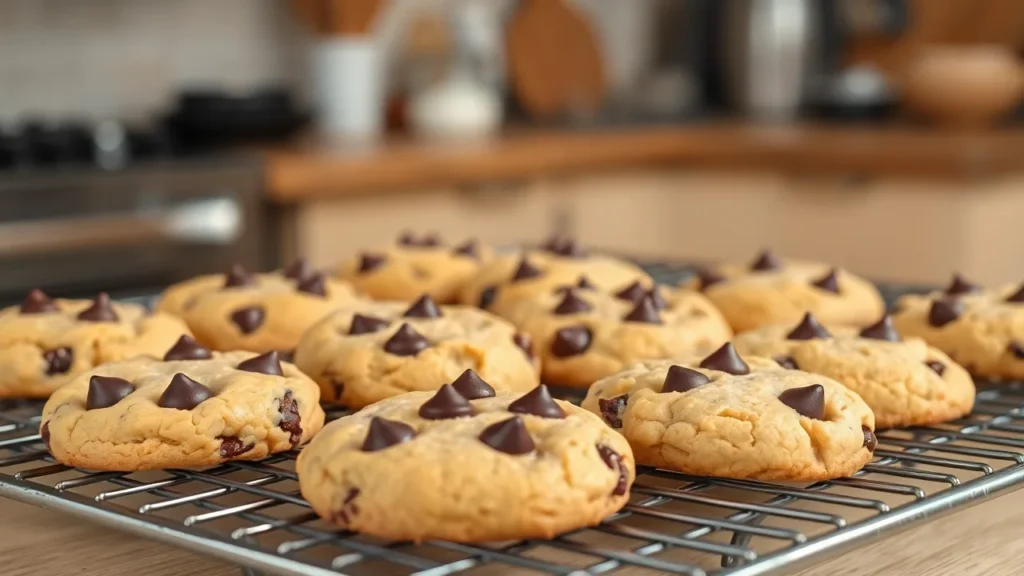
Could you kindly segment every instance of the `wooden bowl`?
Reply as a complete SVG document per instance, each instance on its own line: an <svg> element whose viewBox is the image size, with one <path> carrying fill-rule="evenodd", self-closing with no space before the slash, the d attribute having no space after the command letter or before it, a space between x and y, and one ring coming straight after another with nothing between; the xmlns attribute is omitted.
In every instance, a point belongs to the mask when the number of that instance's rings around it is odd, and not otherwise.
<svg viewBox="0 0 1024 576"><path fill-rule="evenodd" d="M1016 106L1024 94L1024 71L1012 51L1005 47L993 45L974 45L970 46L936 46L924 48L908 65L902 85L904 101L910 110L939 123L958 126L976 127L989 126Z"/></svg>

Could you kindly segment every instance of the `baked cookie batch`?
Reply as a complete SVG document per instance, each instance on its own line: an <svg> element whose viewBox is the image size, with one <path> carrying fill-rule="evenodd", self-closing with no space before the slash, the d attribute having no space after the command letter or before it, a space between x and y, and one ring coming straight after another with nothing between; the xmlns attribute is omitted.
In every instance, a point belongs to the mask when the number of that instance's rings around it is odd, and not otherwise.
<svg viewBox="0 0 1024 576"><path fill-rule="evenodd" d="M326 275L300 260L274 273L255 273L239 268L178 283L165 291L153 312L100 295L90 301L53 299L36 289L19 305L0 310L0 398L46 398L39 432L54 460L69 466L108 471L209 467L233 460L255 460L304 445L296 464L301 493L320 516L346 529L393 540L499 541L549 537L598 522L627 504L638 464L690 475L810 483L854 474L872 459L879 428L937 425L969 414L976 394L972 376L995 380L1024 379L1024 286L984 289L957 276L943 292L901 298L890 315L874 285L840 268L762 253L747 265L726 264L702 270L680 286L658 285L634 263L588 252L571 240L556 237L543 245L501 254L473 240L449 246L437 236L405 233L393 245L368 248ZM356 411L325 425L323 403ZM585 397L580 406L553 397L563 393Z"/></svg>

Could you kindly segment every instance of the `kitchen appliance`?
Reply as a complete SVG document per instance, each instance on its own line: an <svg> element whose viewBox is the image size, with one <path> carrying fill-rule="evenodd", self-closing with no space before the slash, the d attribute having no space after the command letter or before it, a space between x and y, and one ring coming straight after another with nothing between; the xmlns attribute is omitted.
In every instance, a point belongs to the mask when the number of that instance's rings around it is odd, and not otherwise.
<svg viewBox="0 0 1024 576"><path fill-rule="evenodd" d="M20 300L28 290L39 287L56 296L87 296L104 289L119 297L145 292L194 275L224 270L236 262L253 269L265 269L274 263L270 219L262 198L262 172L259 160L251 155L188 151L180 148L167 133L157 129L125 126L115 122L86 123L82 122L50 123L35 121L24 123L0 136L0 271L0 304Z"/></svg>
<svg viewBox="0 0 1024 576"><path fill-rule="evenodd" d="M293 134L307 123L309 115L300 109L288 90L280 87L267 87L247 92L231 93L214 89L188 89L179 93L174 109L165 117L165 125L177 143L184 147L196 149L214 149L230 145L277 141L285 139Z"/></svg>

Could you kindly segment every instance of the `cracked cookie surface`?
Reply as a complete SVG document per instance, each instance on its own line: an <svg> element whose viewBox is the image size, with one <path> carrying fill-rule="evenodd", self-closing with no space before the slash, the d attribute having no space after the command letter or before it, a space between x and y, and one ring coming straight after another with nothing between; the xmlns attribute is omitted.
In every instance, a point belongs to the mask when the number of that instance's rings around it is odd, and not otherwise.
<svg viewBox="0 0 1024 576"><path fill-rule="evenodd" d="M300 453L296 467L302 494L319 515L351 530L389 539L419 541L431 539L470 542L548 538L566 531L595 524L624 505L636 471L627 441L593 415L567 402L551 400L544 389L536 389L527 394L504 393L468 400L448 386L438 392L414 392L388 399L331 423Z"/></svg>
<svg viewBox="0 0 1024 576"><path fill-rule="evenodd" d="M126 471L174 468L194 468L212 466L228 460L257 460L273 453L286 451L309 440L323 426L324 414L318 403L319 390L316 384L290 364L278 362L276 352L257 357L248 352L206 353L207 358L165 361L147 357L106 364L81 375L52 395L44 407L40 432L55 460L66 465L95 470ZM203 350L198 344L188 349Z"/></svg>
<svg viewBox="0 0 1024 576"><path fill-rule="evenodd" d="M122 360L143 354L162 354L183 334L189 334L188 328L180 319L165 313L149 313L144 307L134 304L111 302L103 294L96 300L50 300L43 292L35 291L21 304L0 310L0 398L44 398L76 376L103 363Z"/></svg>
<svg viewBox="0 0 1024 576"><path fill-rule="evenodd" d="M683 363L666 360L646 361L593 384L581 406L603 417L609 425L618 429L631 445L638 465L654 466L693 475L778 481L816 481L852 475L870 461L875 444L874 416L861 397L828 377L781 368L774 360L752 356L740 359L727 345L704 360Z"/></svg>

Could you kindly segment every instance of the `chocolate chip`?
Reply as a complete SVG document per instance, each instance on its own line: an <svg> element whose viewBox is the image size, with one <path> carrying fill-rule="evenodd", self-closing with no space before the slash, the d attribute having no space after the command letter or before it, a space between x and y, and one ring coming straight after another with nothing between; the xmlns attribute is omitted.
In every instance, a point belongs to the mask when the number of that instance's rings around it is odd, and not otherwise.
<svg viewBox="0 0 1024 576"><path fill-rule="evenodd" d="M398 241L401 246L429 248L436 247L441 245L441 241L438 235L434 233L430 233L418 238L413 233L406 231L401 234Z"/></svg>
<svg viewBox="0 0 1024 576"><path fill-rule="evenodd" d="M578 278L576 286L581 289L589 290L593 290L597 288L585 275L582 275Z"/></svg>
<svg viewBox="0 0 1024 576"><path fill-rule="evenodd" d="M386 261L387 257L385 255L373 253L363 253L361 256L358 271L360 273L369 273L383 265Z"/></svg>
<svg viewBox="0 0 1024 576"><path fill-rule="evenodd" d="M326 378L330 381L331 388L334 394L333 399L336 402L340 402L345 390L345 383L339 379L333 378Z"/></svg>
<svg viewBox="0 0 1024 576"><path fill-rule="evenodd" d="M92 376L89 381L89 385L86 403L86 409L89 410L105 408L112 406L130 394L134 391L134 386L128 381L121 378L100 376Z"/></svg>
<svg viewBox="0 0 1024 576"><path fill-rule="evenodd" d="M482 309L488 309L497 296L497 286L487 286L481 290L481 291L478 303L478 307Z"/></svg>
<svg viewBox="0 0 1024 576"><path fill-rule="evenodd" d="M663 310L667 308L667 303L664 298L659 287L655 285L648 291L648 295L652 302L656 310Z"/></svg>
<svg viewBox="0 0 1024 576"><path fill-rule="evenodd" d="M280 420L277 427L290 434L290 442L292 447L296 447L300 443L303 432L301 426L301 419L297 402L290 390L287 389L279 404L279 408Z"/></svg>
<svg viewBox="0 0 1024 576"><path fill-rule="evenodd" d="M247 272L241 265L235 264L229 270L226 274L223 288L245 287L254 285L255 281L252 275Z"/></svg>
<svg viewBox="0 0 1024 576"><path fill-rule="evenodd" d="M662 388L661 393L687 392L710 382L710 378L700 372L677 365L672 365L668 370Z"/></svg>
<svg viewBox="0 0 1024 576"><path fill-rule="evenodd" d="M182 373L176 373L158 400L157 405L161 407L182 410L191 410L215 394L210 389Z"/></svg>
<svg viewBox="0 0 1024 576"><path fill-rule="evenodd" d="M237 365L238 370L261 374L279 376L283 376L283 371L277 351L272 351L256 356L242 362Z"/></svg>
<svg viewBox="0 0 1024 576"><path fill-rule="evenodd" d="M418 413L422 418L433 420L450 419L474 415L475 410L466 398L461 395L452 385L446 384L440 387L435 395L421 405Z"/></svg>
<svg viewBox="0 0 1024 576"><path fill-rule="evenodd" d="M650 296L644 296L637 302L635 307L622 319L627 322L653 324L661 324L662 322L658 310Z"/></svg>
<svg viewBox="0 0 1024 576"><path fill-rule="evenodd" d="M864 438L863 445L865 447L871 452L873 452L877 446L877 437L873 431L866 426L862 426L862 430Z"/></svg>
<svg viewBox="0 0 1024 576"><path fill-rule="evenodd" d="M780 401L794 410L799 414L806 417L818 420L824 420L824 406L825 398L823 386L816 384L806 387L792 388L784 391L778 397Z"/></svg>
<svg viewBox="0 0 1024 576"><path fill-rule="evenodd" d="M786 369L795 370L799 369L797 364L794 359L790 356L777 356L773 358L781 367Z"/></svg>
<svg viewBox="0 0 1024 576"><path fill-rule="evenodd" d="M704 290L711 286L725 281L726 277L710 269L701 269L697 271L697 276L699 283L699 290L703 291Z"/></svg>
<svg viewBox="0 0 1024 576"><path fill-rule="evenodd" d="M238 327L242 334L250 334L260 327L265 319L265 313L262 307L258 306L253 306L236 310L229 316L233 323Z"/></svg>
<svg viewBox="0 0 1024 576"><path fill-rule="evenodd" d="M370 422L367 434L361 448L365 452L374 452L411 440L415 437L415 430L410 426L401 422L389 420L379 417L374 417Z"/></svg>
<svg viewBox="0 0 1024 576"><path fill-rule="evenodd" d="M479 438L483 443L498 451L512 455L526 454L535 451L535 445L521 418L516 416L489 426L482 431Z"/></svg>
<svg viewBox="0 0 1024 576"><path fill-rule="evenodd" d="M522 258L511 279L512 282L516 282L540 276L543 274L542 270L536 267L529 262L528 258L524 255Z"/></svg>
<svg viewBox="0 0 1024 576"><path fill-rule="evenodd" d="M780 269L782 268L782 262L769 250L764 250L751 265L751 270L758 271L770 271Z"/></svg>
<svg viewBox="0 0 1024 576"><path fill-rule="evenodd" d="M240 438L232 436L220 436L221 444L219 451L221 459L228 459L236 457L254 448L255 443L243 444Z"/></svg>
<svg viewBox="0 0 1024 576"><path fill-rule="evenodd" d="M823 290L837 294L840 293L839 289L836 269L832 268L826 275L816 280L812 281L811 285Z"/></svg>
<svg viewBox="0 0 1024 576"><path fill-rule="evenodd" d="M546 385L542 384L532 390L510 404L508 408L510 412L534 415L544 418L560 419L565 418L565 412L554 400L549 391Z"/></svg>
<svg viewBox="0 0 1024 576"><path fill-rule="evenodd" d="M78 314L77 319L92 322L117 322L119 319L112 307L109 295L104 292L100 292L96 297L88 308Z"/></svg>
<svg viewBox="0 0 1024 576"><path fill-rule="evenodd" d="M565 290L561 302L554 308L553 313L557 315L568 315L586 312L591 310L592 306L585 300L579 297L575 289L571 288Z"/></svg>
<svg viewBox="0 0 1024 576"><path fill-rule="evenodd" d="M941 362L932 360L933 361L925 361L925 365L926 365L941 377L944 373L945 369L945 365Z"/></svg>
<svg viewBox="0 0 1024 576"><path fill-rule="evenodd" d="M545 250L552 253L563 257L574 258L581 258L587 255L585 252L573 239L555 236L548 240L543 246Z"/></svg>
<svg viewBox="0 0 1024 576"><path fill-rule="evenodd" d="M391 338L388 339L384 345L384 350L389 353L399 356L415 356L420 352L430 347L429 342L411 326L407 323L403 323Z"/></svg>
<svg viewBox="0 0 1024 576"><path fill-rule="evenodd" d="M1006 302L1011 303L1024 303L1024 284L1022 284L1017 290L1008 297L1007 296Z"/></svg>
<svg viewBox="0 0 1024 576"><path fill-rule="evenodd" d="M598 444L596 447L600 456L606 465L613 471L617 471L619 475L618 481L611 495L622 495L626 494L628 481L628 475L626 470L622 465L621 455L616 452L606 445Z"/></svg>
<svg viewBox="0 0 1024 576"><path fill-rule="evenodd" d="M880 320L872 325L867 327L860 331L860 336L864 338L882 340L892 342L898 342L901 340L900 336L893 325L891 316L885 313Z"/></svg>
<svg viewBox="0 0 1024 576"><path fill-rule="evenodd" d="M823 327L812 313L807 312L803 317L800 323L785 336L789 340L801 340L824 339L830 338L831 334Z"/></svg>
<svg viewBox="0 0 1024 576"><path fill-rule="evenodd" d="M409 308L404 312L403 316L413 318L438 318L443 315L436 303L430 295L424 294Z"/></svg>
<svg viewBox="0 0 1024 576"><path fill-rule="evenodd" d="M307 260L300 257L291 263L284 271L285 277L296 281L302 281L314 273Z"/></svg>
<svg viewBox="0 0 1024 576"><path fill-rule="evenodd" d="M212 352L197 342L190 336L186 335L182 335L172 347L167 352L163 358L164 361L199 360L206 360L212 358Z"/></svg>
<svg viewBox="0 0 1024 576"><path fill-rule="evenodd" d="M475 239L471 239L458 246L452 252L457 255L466 256L475 259L479 259L479 248L478 243Z"/></svg>
<svg viewBox="0 0 1024 576"><path fill-rule="evenodd" d="M533 361L534 357L532 338L527 334L521 333L516 333L512 339L514 344L522 350L529 360Z"/></svg>
<svg viewBox="0 0 1024 576"><path fill-rule="evenodd" d="M556 331L550 348L551 352L555 357L562 358L578 355L586 351L592 343L592 334L587 326L579 325L562 328Z"/></svg>
<svg viewBox="0 0 1024 576"><path fill-rule="evenodd" d="M621 418L627 406L629 395L625 394L606 399L600 397L598 401L600 411L604 419L610 427L617 429L622 427L622 422Z"/></svg>
<svg viewBox="0 0 1024 576"><path fill-rule="evenodd" d="M467 369L451 384L452 388L463 397L470 400L496 396L495 390L488 384L472 369Z"/></svg>
<svg viewBox="0 0 1024 576"><path fill-rule="evenodd" d="M298 282L296 287L297 291L321 297L327 297L325 276L321 273L317 272L309 275Z"/></svg>
<svg viewBox="0 0 1024 576"><path fill-rule="evenodd" d="M343 524L348 524L351 520L353 516L359 513L359 506L354 502L360 493L358 488L353 487L349 489L343 501L341 509L337 512L336 517Z"/></svg>
<svg viewBox="0 0 1024 576"><path fill-rule="evenodd" d="M744 375L750 373L749 367L738 354L731 343L726 343L702 361L699 365L702 368L720 371L735 375Z"/></svg>
<svg viewBox="0 0 1024 576"><path fill-rule="evenodd" d="M1017 342L1011 342L1008 346L1008 350L1015 358L1020 359L1024 359L1024 346Z"/></svg>
<svg viewBox="0 0 1024 576"><path fill-rule="evenodd" d="M616 298L633 302L637 302L646 295L646 291L643 285L638 281L637 281L615 293Z"/></svg>
<svg viewBox="0 0 1024 576"><path fill-rule="evenodd" d="M57 312L59 310L55 303L42 291L38 289L32 289L22 303L20 309L20 314L36 314Z"/></svg>
<svg viewBox="0 0 1024 576"><path fill-rule="evenodd" d="M945 294L953 296L967 294L979 290L978 286L966 280L959 274L954 274L949 285L945 290Z"/></svg>
<svg viewBox="0 0 1024 576"><path fill-rule="evenodd" d="M43 442L47 451L52 453L50 446L50 438L49 421L44 422L40 430L40 435Z"/></svg>
<svg viewBox="0 0 1024 576"><path fill-rule="evenodd" d="M390 321L370 316L355 314L352 319L348 334L355 335L374 333L385 329L390 325Z"/></svg>
<svg viewBox="0 0 1024 576"><path fill-rule="evenodd" d="M958 319L963 311L963 305L957 298L946 298L934 299L929 310L928 319L930 325L934 327L942 327Z"/></svg>
<svg viewBox="0 0 1024 576"><path fill-rule="evenodd" d="M60 347L55 349L49 350L43 353L43 357L47 364L46 375L50 376L54 375L67 373L71 367L73 362L73 350L68 347Z"/></svg>

